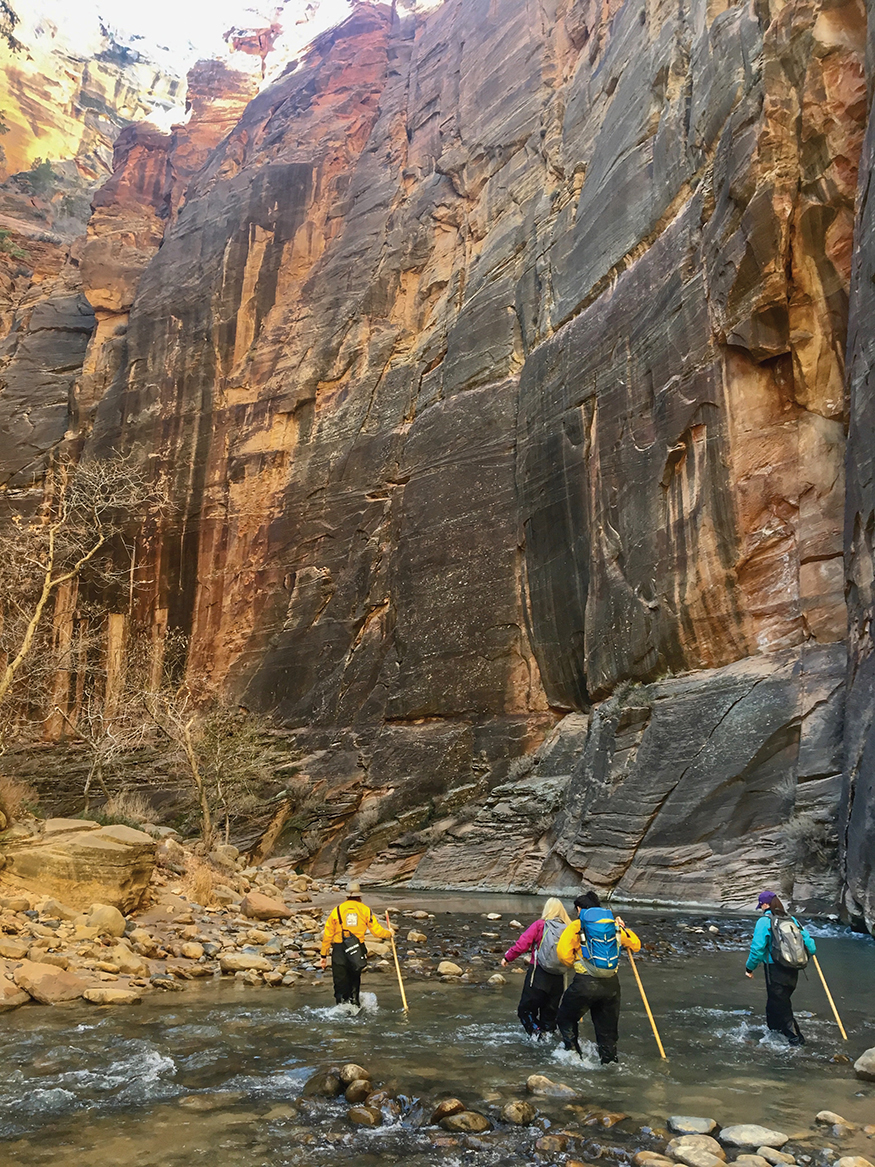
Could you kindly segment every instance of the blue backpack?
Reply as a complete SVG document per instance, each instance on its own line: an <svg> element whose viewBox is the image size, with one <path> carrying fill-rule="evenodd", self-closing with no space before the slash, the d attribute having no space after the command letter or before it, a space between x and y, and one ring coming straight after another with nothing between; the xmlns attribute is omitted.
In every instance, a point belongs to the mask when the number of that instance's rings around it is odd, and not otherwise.
<svg viewBox="0 0 875 1167"><path fill-rule="evenodd" d="M615 919L609 910L598 907L593 907L580 912L582 962L589 974L596 977L605 978L616 975L619 963L620 949L619 935Z"/></svg>

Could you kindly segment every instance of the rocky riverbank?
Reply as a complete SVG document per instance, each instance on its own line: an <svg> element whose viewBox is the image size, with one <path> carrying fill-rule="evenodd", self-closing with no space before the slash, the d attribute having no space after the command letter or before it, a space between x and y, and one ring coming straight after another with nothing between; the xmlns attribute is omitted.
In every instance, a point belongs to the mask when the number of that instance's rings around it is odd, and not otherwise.
<svg viewBox="0 0 875 1167"><path fill-rule="evenodd" d="M345 894L343 886L295 872L292 862L279 857L251 867L232 845L220 845L204 857L164 828L103 827L74 820L50 820L25 854L43 856L41 868L19 887L13 881L21 860L6 867L0 906L0 1011L32 1001L54 1004L81 998L101 1005L138 1003L146 993L179 991L190 981L230 975L248 986L290 987L306 977L322 978L318 960L325 916ZM498 971L500 959L524 925L510 916L492 912L469 916L412 909L396 920L398 949L406 977L464 984L506 984L506 976ZM115 869L99 876L94 862L88 869L89 885L114 893L114 903L84 902L82 884L69 882L67 896L58 873L60 848L67 864L86 842L92 858L106 834L135 849L140 867L135 910L122 914L132 883ZM705 922L672 928L670 938L657 936L645 945L649 958L658 959L687 945L717 948L739 944L741 928ZM368 937L369 974L393 974L390 944ZM143 839L152 847L149 870L142 876ZM54 894L39 894L40 878ZM157 843L147 835L151 828L160 832ZM507 975L525 972L520 961Z"/></svg>
<svg viewBox="0 0 875 1167"><path fill-rule="evenodd" d="M316 1138L307 1123L323 1125L333 1107L335 1120L356 1127L406 1126L421 1133L441 1160L466 1151L505 1151L527 1162L546 1163L562 1162L567 1167L582 1167L596 1160L642 1167L791 1167L818 1164L830 1167L874 1167L868 1159L852 1153L849 1144L875 1138L875 1125L860 1126L827 1109L815 1114L809 1127L786 1132L747 1122L720 1125L711 1117L674 1115L642 1123L640 1117L592 1105L576 1088L541 1074L530 1074L516 1098L489 1097L472 1107L457 1097L426 1098L386 1089L367 1067L353 1062L322 1067L305 1082L300 1098L283 1116L296 1124L295 1139L306 1145ZM338 1129L327 1141L337 1143L342 1136ZM197 1107L197 1098L189 1098L185 1105Z"/></svg>

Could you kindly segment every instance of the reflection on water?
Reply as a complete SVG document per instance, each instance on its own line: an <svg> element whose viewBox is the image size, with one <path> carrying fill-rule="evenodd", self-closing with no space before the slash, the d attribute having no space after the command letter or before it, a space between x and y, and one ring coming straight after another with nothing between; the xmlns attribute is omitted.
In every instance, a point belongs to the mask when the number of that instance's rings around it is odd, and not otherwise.
<svg viewBox="0 0 875 1167"><path fill-rule="evenodd" d="M764 1027L764 986L744 979L742 940L717 947L708 939L656 961L643 954L639 964L670 1060L662 1064L630 973L624 975L619 1066L600 1067L593 1043L582 1041L584 1058L524 1035L514 1013L523 977L510 974L504 987L409 982L410 1018L402 1014L394 974L367 973L362 1010L354 1016L330 1003L330 981L287 989L244 989L226 979L168 998L156 995L136 1009L26 1008L3 1016L0 1032L0 1162L71 1167L166 1167L214 1160L223 1167L328 1167L335 1164L471 1163L471 1147L435 1147L435 1129L426 1126L435 1099L453 1094L495 1120L503 1102L524 1096L526 1076L537 1071L575 1087L587 1105L626 1111L626 1145L641 1124L662 1124L669 1113L706 1114L723 1123L760 1121L792 1134L808 1132L815 1113L826 1106L858 1124L875 1121L875 1086L857 1081L850 1066L829 1059L875 1046L875 944L829 925L817 929L819 955L852 1041L841 1042L815 973L801 979L793 1002L809 1044L794 1050ZM300 1100L302 1085L318 1066L337 1060L360 1062L402 1101L402 1117L374 1130L350 1127L344 1101ZM467 899L460 904L476 937L484 910L502 910L501 941L516 938L510 918L531 919L541 902ZM475 1158L482 1165L533 1161L534 1131L514 1135L516 1151L484 1141ZM636 913L635 925L643 939L671 940L681 917ZM567 1125L576 1115L562 1102L537 1103L548 1122ZM875 1160L874 1142L857 1133L840 1150ZM602 1132L607 1160L620 1134ZM489 974L498 958L491 955L482 967Z"/></svg>

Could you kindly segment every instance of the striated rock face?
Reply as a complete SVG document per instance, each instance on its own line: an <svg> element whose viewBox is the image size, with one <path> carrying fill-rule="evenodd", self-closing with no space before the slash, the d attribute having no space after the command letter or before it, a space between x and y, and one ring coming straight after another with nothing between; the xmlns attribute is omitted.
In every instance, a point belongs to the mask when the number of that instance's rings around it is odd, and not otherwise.
<svg viewBox="0 0 875 1167"><path fill-rule="evenodd" d="M141 129L119 142L116 175L98 199L82 261L84 287L99 320L80 390L95 418L89 450L142 449L171 483L177 510L161 530L143 532L136 559L143 578L137 621L190 635L189 677L277 716L293 733L299 769L331 808L292 841L310 868L443 886L572 887L582 879L644 898L748 901L761 882L829 904L837 888L799 856L838 816L846 620L843 559L844 361L857 168L867 115L864 8L855 0L737 6L555 0L536 14L520 0L454 0L424 18L402 19L385 6L363 6L241 110L248 88L199 66L191 106L203 129L162 140Z"/></svg>

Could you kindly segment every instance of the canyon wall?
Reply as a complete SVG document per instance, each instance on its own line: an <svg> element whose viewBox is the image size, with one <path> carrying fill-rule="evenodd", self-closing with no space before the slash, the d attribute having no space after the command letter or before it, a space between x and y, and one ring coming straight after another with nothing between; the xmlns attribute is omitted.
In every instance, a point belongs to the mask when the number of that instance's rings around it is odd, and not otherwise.
<svg viewBox="0 0 875 1167"><path fill-rule="evenodd" d="M866 126L866 13L858 0L663 4L656 0L451 0L424 17L366 4L253 99L231 76L204 82L199 124L218 127L199 152L141 128L117 143L115 175L98 198L78 270L97 323L74 388L85 451L128 450L172 484L173 516L140 534L138 623L189 636L189 681L274 715L288 733L290 763L324 801L287 843L310 869L425 886L519 888L595 886L638 898L746 904L766 884L817 907L838 902L836 823L842 787L847 615L844 594L845 355L858 162Z"/></svg>
<svg viewBox="0 0 875 1167"><path fill-rule="evenodd" d="M873 433L875 429L875 333L873 327L875 264L875 209L871 191L875 162L875 120L871 113L860 166L858 213L851 296L848 348L847 386L850 409L848 436L846 521L845 533L848 613L848 677L845 737L845 780L841 818L845 885L843 909L851 920L875 932L875 738L875 654L873 650L875 627L875 486L873 479ZM871 94L875 56L875 20L870 10L867 60Z"/></svg>

